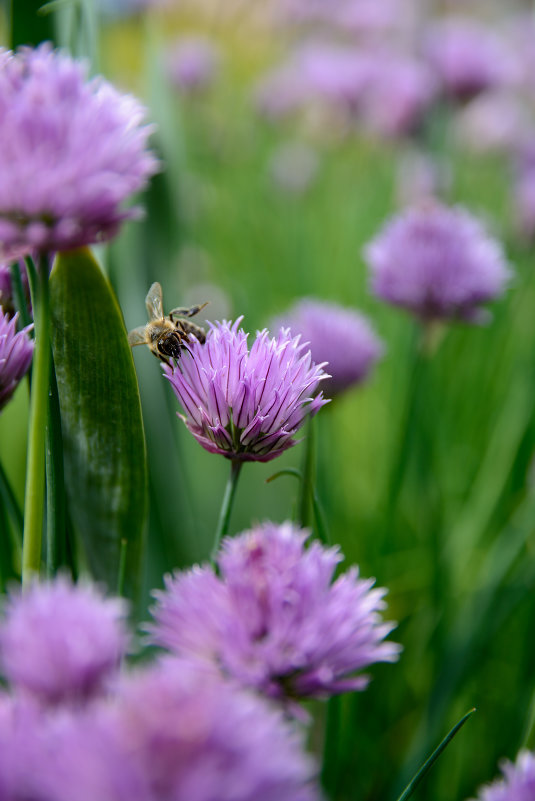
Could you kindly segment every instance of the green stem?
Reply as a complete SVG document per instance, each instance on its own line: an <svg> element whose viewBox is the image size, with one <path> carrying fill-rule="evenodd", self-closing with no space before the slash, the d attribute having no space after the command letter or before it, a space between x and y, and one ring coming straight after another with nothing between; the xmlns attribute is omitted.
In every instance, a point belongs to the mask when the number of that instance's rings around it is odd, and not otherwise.
<svg viewBox="0 0 535 801"><path fill-rule="evenodd" d="M122 537L120 545L120 552L117 587L117 594L120 598L125 596L126 559L128 543L126 539Z"/></svg>
<svg viewBox="0 0 535 801"><path fill-rule="evenodd" d="M323 754L321 774L321 783L325 792L328 797L335 797L337 788L337 779L339 775L340 762L339 757L340 752L339 745L339 737L341 717L341 706L342 700L340 696L334 695L327 702L323 749Z"/></svg>
<svg viewBox="0 0 535 801"><path fill-rule="evenodd" d="M211 557L212 562L215 561L221 540L228 534L230 519L239 476L243 462L239 460L233 460L231 463L231 472L226 486L222 504L217 528L214 540Z"/></svg>
<svg viewBox="0 0 535 801"><path fill-rule="evenodd" d="M303 529L309 525L311 502L314 495L315 461L315 434L314 421L310 417L307 427L307 434L305 438L302 468L302 478L298 503L298 522Z"/></svg>
<svg viewBox="0 0 535 801"><path fill-rule="evenodd" d="M58 391L52 355L51 353L50 368L50 387L48 401L48 415L46 431L46 481L47 503L47 576L54 576L58 569L66 563L66 528L63 453L61 424Z"/></svg>
<svg viewBox="0 0 535 801"><path fill-rule="evenodd" d="M15 525L17 535L21 544L22 540L23 516L16 498L3 467L0 461L0 498L2 498L4 507Z"/></svg>
<svg viewBox="0 0 535 801"><path fill-rule="evenodd" d="M0 493L0 591L4 592L7 584L10 579L14 577L13 560L13 546L7 510L4 497Z"/></svg>
<svg viewBox="0 0 535 801"><path fill-rule="evenodd" d="M29 325L32 321L28 308L20 273L20 267L18 262L14 262L10 267L10 273L13 296L15 303L16 310L19 312L20 324L23 328Z"/></svg>
<svg viewBox="0 0 535 801"><path fill-rule="evenodd" d="M45 252L40 258L38 271L31 259L27 259L28 271L35 326L35 348L33 360L26 480L22 568L23 585L27 585L40 570L45 486L45 435L48 399L50 352L50 322L48 276L48 256Z"/></svg>
<svg viewBox="0 0 535 801"><path fill-rule="evenodd" d="M450 731L440 744L433 752L416 774L399 797L397 801L406 801L413 793L417 786L459 730L469 718L476 710L473 708L461 718L461 719Z"/></svg>

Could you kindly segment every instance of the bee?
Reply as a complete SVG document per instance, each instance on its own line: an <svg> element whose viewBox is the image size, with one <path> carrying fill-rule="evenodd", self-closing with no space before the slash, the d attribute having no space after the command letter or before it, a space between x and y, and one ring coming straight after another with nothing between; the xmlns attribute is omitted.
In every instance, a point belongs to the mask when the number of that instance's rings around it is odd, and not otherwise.
<svg viewBox="0 0 535 801"><path fill-rule="evenodd" d="M184 319L192 317L199 313L208 303L187 308L175 308L165 317L163 310L162 288L159 283L155 281L150 288L145 300L149 321L146 325L138 327L130 331L128 335L128 341L131 346L146 344L157 358L171 366L170 358L178 360L182 351L189 342L189 334L194 335L200 343L204 344L206 338L205 331L199 326Z"/></svg>

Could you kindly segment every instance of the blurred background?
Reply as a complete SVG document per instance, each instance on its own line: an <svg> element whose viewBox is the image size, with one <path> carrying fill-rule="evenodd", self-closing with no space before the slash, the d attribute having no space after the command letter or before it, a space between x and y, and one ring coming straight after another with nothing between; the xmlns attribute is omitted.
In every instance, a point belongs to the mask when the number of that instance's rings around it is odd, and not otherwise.
<svg viewBox="0 0 535 801"><path fill-rule="evenodd" d="M528 743L535 685L535 502L533 479L535 436L535 282L532 246L535 229L535 18L531 2L379 0L189 0L58 0L36 16L38 3L15 1L3 9L1 41L7 46L50 39L89 61L91 71L144 99L162 169L142 199L144 219L126 224L117 240L97 252L119 297L127 330L146 322L145 295L153 280L162 283L165 309L207 301L206 320L244 318L243 327L253 335L303 296L333 301L366 313L384 344L384 355L367 382L335 399L316 418L318 490L331 542L339 543L347 560L389 589L387 618L399 621L394 637L404 648L399 665L376 665L370 688L330 705L331 719L338 722L325 786L331 799L393 799L447 730L473 705L478 709L414 797L463 800L496 774L498 760ZM417 356L418 323L371 296L363 249L393 213L433 197L469 208L504 245L514 275L505 297L494 305L487 325L448 325L421 370ZM146 599L167 571L207 558L228 473L228 462L202 450L176 416L177 402L148 348L134 352L141 392L150 474L150 509L146 561ZM265 483L279 469L301 466L302 444L274 462L243 469L232 521L234 533L267 518L280 522L295 515L297 483L290 475ZM0 456L21 500L24 486L27 387L23 384L0 418ZM325 709L311 709L322 721Z"/></svg>

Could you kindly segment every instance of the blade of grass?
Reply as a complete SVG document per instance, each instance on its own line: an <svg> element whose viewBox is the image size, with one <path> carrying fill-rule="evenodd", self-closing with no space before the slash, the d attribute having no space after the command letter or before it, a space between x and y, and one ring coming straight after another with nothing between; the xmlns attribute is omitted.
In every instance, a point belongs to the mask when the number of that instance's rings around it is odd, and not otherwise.
<svg viewBox="0 0 535 801"><path fill-rule="evenodd" d="M418 771L398 798L397 801L406 801L414 792L416 788L453 738L464 724L477 709L473 708L463 716L460 720L450 731Z"/></svg>

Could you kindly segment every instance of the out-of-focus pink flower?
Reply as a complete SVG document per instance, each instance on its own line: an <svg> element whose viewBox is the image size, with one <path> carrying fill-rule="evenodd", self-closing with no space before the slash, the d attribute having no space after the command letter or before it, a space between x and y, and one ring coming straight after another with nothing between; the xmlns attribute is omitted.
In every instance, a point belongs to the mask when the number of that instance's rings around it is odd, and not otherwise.
<svg viewBox="0 0 535 801"><path fill-rule="evenodd" d="M0 627L0 658L4 674L14 687L46 703L53 704L73 700L84 700L101 692L109 680L118 670L128 642L126 630L126 605L119 599L106 599L91 585L72 585L66 578L60 578L49 584L35 584L23 594L9 598L4 620Z"/></svg>
<svg viewBox="0 0 535 801"><path fill-rule="evenodd" d="M216 45L209 37L199 36L183 37L174 43L168 55L167 62L168 74L173 84L180 90L186 93L195 93L206 89L211 86L216 76L220 61L220 54Z"/></svg>
<svg viewBox="0 0 535 801"><path fill-rule="evenodd" d="M513 54L502 39L493 31L472 19L459 17L453 17L436 22L429 26L425 40L424 48L426 57L448 95L461 101L469 100L481 92L511 84L519 78L518 67Z"/></svg>
<svg viewBox="0 0 535 801"><path fill-rule="evenodd" d="M488 234L479 220L461 208L452 208L436 203L429 203L401 213L388 222L364 251L370 268L372 290L376 296L389 303L406 308L423 319L458 319L475 322L482 320L483 304L500 296L503 292L511 274L500 243Z"/></svg>
<svg viewBox="0 0 535 801"><path fill-rule="evenodd" d="M274 324L288 326L294 335L300 334L303 341L309 344L314 361L326 363L331 377L324 383L324 390L327 396L332 398L353 386L365 380L384 351L383 345L366 317L354 310L332 303L306 298L301 300Z"/></svg>

